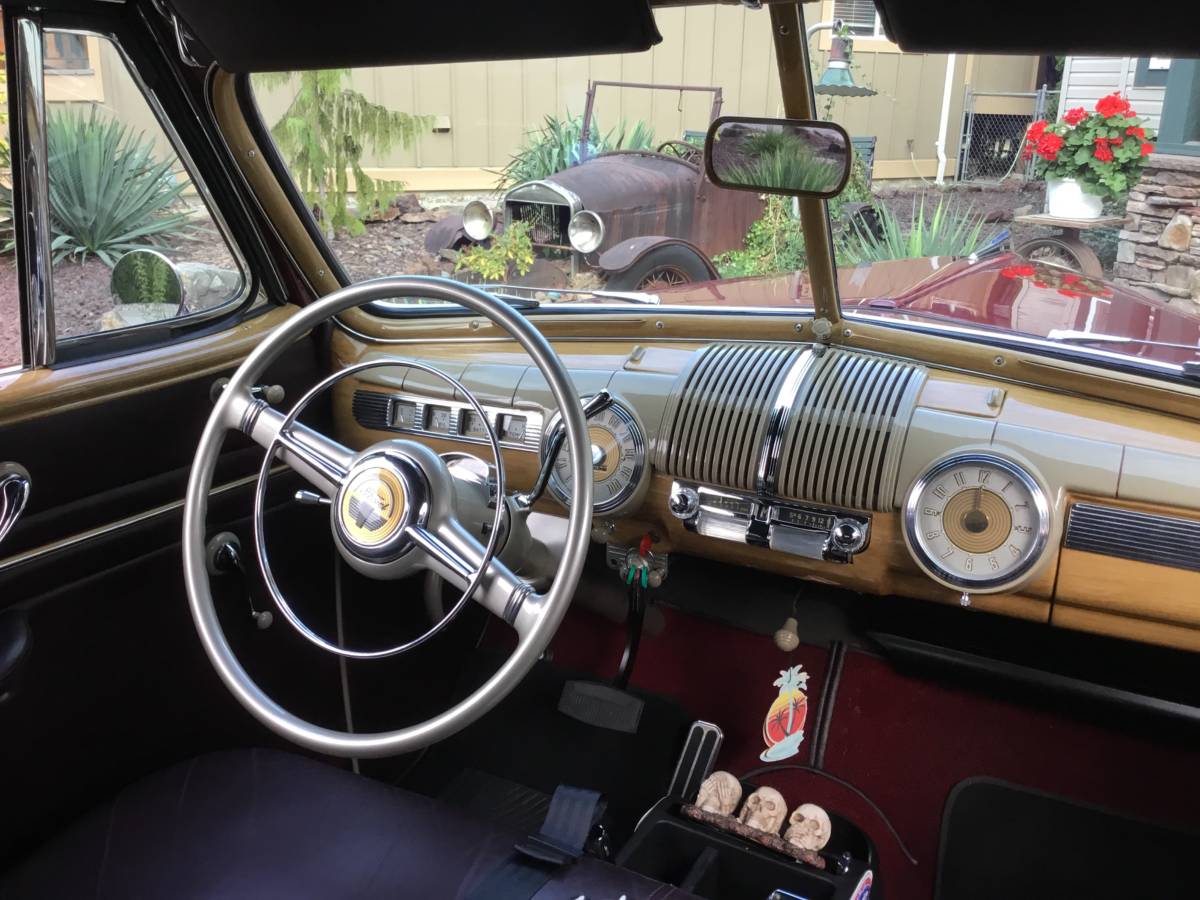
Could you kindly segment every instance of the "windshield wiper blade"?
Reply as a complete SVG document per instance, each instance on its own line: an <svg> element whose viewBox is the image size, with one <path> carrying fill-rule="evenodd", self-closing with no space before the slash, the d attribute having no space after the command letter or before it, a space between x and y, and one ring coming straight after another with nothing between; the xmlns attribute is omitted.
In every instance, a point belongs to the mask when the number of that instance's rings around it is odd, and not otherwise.
<svg viewBox="0 0 1200 900"><path fill-rule="evenodd" d="M1065 343L1080 344L1102 344L1117 345L1130 344L1142 346L1154 346L1175 349L1188 350L1200 355L1200 345L1180 343L1130 337L1126 336L1064 329L1051 329L1046 336L1048 340Z"/></svg>

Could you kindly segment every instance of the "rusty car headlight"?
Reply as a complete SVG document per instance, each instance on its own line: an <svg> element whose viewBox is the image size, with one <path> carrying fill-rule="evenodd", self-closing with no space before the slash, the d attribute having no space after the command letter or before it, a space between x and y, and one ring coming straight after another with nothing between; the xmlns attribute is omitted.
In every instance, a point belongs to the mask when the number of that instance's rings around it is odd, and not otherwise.
<svg viewBox="0 0 1200 900"><path fill-rule="evenodd" d="M576 251L586 254L594 252L601 244L604 238L604 225L599 216L593 212L586 210L581 210L574 215L569 222L568 231L569 242Z"/></svg>
<svg viewBox="0 0 1200 900"><path fill-rule="evenodd" d="M462 215L463 230L472 241L484 241L492 235L494 227L494 220L492 212L485 203L479 200L472 200L464 207Z"/></svg>

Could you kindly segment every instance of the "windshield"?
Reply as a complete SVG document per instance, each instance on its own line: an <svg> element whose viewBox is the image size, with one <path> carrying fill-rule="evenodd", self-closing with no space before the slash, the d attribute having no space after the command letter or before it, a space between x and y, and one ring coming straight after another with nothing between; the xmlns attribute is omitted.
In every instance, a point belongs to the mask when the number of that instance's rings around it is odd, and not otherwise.
<svg viewBox="0 0 1200 900"><path fill-rule="evenodd" d="M348 281L390 274L437 274L491 286L531 307L650 304L667 308L812 311L806 242L795 198L715 186L705 174L704 136L716 116L784 116L768 12L725 4L656 9L662 42L645 53L393 67L253 76L255 98L282 157ZM843 314L916 327L952 326L957 334L1021 336L1174 364L1196 360L1200 336L1200 122L1187 112L1200 103L1198 62L1157 57L1005 56L905 53L887 39L868 4L829 0L806 5L818 117L844 126L853 147L853 166L844 190L828 203Z"/></svg>

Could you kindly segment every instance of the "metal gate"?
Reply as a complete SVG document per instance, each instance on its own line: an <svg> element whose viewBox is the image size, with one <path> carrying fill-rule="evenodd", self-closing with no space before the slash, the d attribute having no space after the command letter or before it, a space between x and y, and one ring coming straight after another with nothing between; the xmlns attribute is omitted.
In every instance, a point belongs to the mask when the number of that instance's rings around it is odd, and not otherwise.
<svg viewBox="0 0 1200 900"><path fill-rule="evenodd" d="M1044 86L1035 92L975 92L968 85L965 92L963 118L957 172L957 181L983 183L997 183L1011 176L1027 178L1029 165L1021 157L1025 133L1032 122L1041 119L1051 120L1058 115L1059 91Z"/></svg>

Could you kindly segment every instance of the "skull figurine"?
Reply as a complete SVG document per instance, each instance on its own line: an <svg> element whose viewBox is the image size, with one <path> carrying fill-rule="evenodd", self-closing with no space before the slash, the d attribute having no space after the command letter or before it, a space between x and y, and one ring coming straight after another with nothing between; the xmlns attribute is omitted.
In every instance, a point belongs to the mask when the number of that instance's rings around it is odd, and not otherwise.
<svg viewBox="0 0 1200 900"><path fill-rule="evenodd" d="M771 834L778 834L787 812L783 796L772 787L760 787L753 792L746 801L739 816L739 821L750 827Z"/></svg>
<svg viewBox="0 0 1200 900"><path fill-rule="evenodd" d="M742 786L736 777L726 771L715 771L701 784L695 805L704 810L725 815L732 815L737 807L742 795Z"/></svg>
<svg viewBox="0 0 1200 900"><path fill-rule="evenodd" d="M790 843L805 850L818 851L824 848L830 839L832 827L830 818L824 809L814 804L806 803L795 808L789 819L789 825L784 838Z"/></svg>

